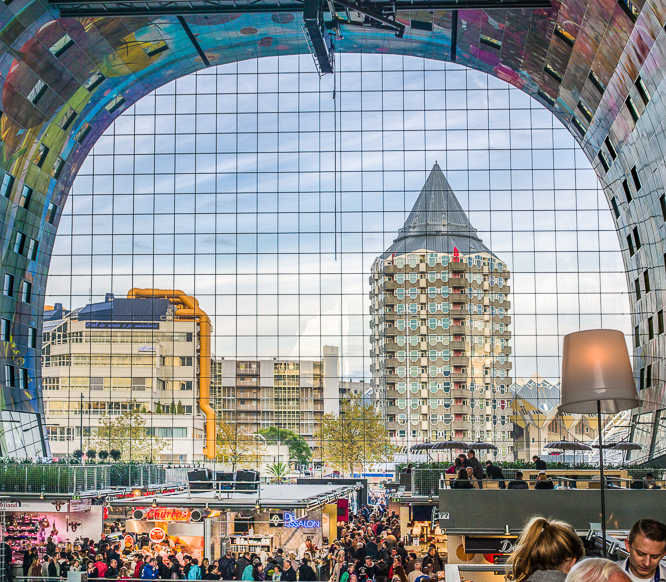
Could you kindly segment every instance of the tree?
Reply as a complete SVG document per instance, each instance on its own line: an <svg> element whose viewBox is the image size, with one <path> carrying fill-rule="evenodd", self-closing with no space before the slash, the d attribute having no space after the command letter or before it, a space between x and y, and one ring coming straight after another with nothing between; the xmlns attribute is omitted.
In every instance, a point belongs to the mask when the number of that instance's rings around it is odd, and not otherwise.
<svg viewBox="0 0 666 582"><path fill-rule="evenodd" d="M116 449L110 449L109 453L112 459L116 462L120 460L122 455L121 451L120 451Z"/></svg>
<svg viewBox="0 0 666 582"><path fill-rule="evenodd" d="M97 455L97 451L94 449L89 449L88 451L87 449L86 455L89 461L94 461Z"/></svg>
<svg viewBox="0 0 666 582"><path fill-rule="evenodd" d="M391 444L385 424L385 420L373 405L363 403L361 395L355 395L350 398L341 401L339 415L327 414L323 417L317 437L320 444L321 455L322 461L328 461L343 467L352 475L355 468L361 468L364 464L381 462L391 458L396 451L396 447Z"/></svg>
<svg viewBox="0 0 666 582"><path fill-rule="evenodd" d="M262 435L266 440L267 444L281 444L288 446L290 454L290 460L298 465L303 465L308 464L312 456L312 452L307 442L304 438L290 430L279 428L274 426L268 428L259 430L258 433Z"/></svg>
<svg viewBox="0 0 666 582"><path fill-rule="evenodd" d="M277 483L281 483L284 479L288 472L288 467L286 463L281 462L277 462L268 466L268 472Z"/></svg>
<svg viewBox="0 0 666 582"><path fill-rule="evenodd" d="M146 426L146 420L135 407L117 416L110 416L106 415L100 416L98 427L91 429L91 435L86 442L86 446L93 448L106 450L115 449L121 452L120 458L126 461L130 460L151 461L157 457L167 446L167 440L157 437L151 436Z"/></svg>
<svg viewBox="0 0 666 582"><path fill-rule="evenodd" d="M257 466L261 465L261 455L265 453L264 439L255 434L251 434L240 429L237 423L230 424L219 418L217 425L216 446L216 460L231 466L233 472L238 468Z"/></svg>
<svg viewBox="0 0 666 582"><path fill-rule="evenodd" d="M105 450L101 450L100 452L99 450L98 456L101 461L105 461L107 460L109 456L109 452Z"/></svg>

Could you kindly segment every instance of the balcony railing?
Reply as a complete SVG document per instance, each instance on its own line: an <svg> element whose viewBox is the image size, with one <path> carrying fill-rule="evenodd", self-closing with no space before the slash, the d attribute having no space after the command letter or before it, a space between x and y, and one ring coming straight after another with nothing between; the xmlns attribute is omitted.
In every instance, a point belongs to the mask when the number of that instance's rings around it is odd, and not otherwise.
<svg viewBox="0 0 666 582"><path fill-rule="evenodd" d="M181 486L187 484L187 472L191 467L172 468L165 465L116 463L100 465L85 464L79 465L55 464L44 464L2 463L0 467L0 493L51 493L68 494L104 491L116 487Z"/></svg>

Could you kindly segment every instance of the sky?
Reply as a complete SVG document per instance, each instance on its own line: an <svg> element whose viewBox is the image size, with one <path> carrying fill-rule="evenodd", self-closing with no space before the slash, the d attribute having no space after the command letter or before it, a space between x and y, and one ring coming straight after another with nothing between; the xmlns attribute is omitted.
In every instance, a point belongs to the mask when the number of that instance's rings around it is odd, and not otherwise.
<svg viewBox="0 0 666 582"><path fill-rule="evenodd" d="M566 129L535 100L497 79L456 65L409 57L337 54L338 73L319 78L309 55L269 58L219 66L176 80L142 99L117 119L96 144L75 181L60 224L49 275L46 303L74 308L103 299L107 291L123 297L131 287L178 288L195 295L214 323L214 354L227 357L320 359L323 344L340 347L342 377L370 379L369 274L373 261L395 238L435 162L439 164L483 242L510 267L514 376L526 378L536 374L557 382L563 334L600 326L630 331L629 304L618 241L608 204L587 159Z"/></svg>

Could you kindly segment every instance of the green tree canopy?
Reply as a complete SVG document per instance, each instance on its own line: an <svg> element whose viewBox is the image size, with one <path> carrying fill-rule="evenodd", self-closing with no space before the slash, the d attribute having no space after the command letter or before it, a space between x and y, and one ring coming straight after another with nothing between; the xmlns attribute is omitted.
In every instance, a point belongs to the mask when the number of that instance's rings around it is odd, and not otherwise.
<svg viewBox="0 0 666 582"><path fill-rule="evenodd" d="M162 438L152 436L146 426L146 420L136 407L117 416L104 415L100 417L97 427L91 430L91 435L86 441L86 446L91 449L98 450L109 450L114 449L120 451L122 460L148 461L155 460L167 445L167 441Z"/></svg>
<svg viewBox="0 0 666 582"><path fill-rule="evenodd" d="M268 445L277 444L282 444L289 447L290 455L290 460L298 465L303 465L308 464L312 456L312 452L308 444L304 438L290 430L273 426L268 428L259 430L258 433L264 437Z"/></svg>
<svg viewBox="0 0 666 582"><path fill-rule="evenodd" d="M232 472L239 468L245 468L258 467L261 463L261 458L265 451L264 443L258 438L256 434L251 434L239 428L238 423L227 423L223 419L219 419L217 423L216 440L216 460L231 466Z"/></svg>
<svg viewBox="0 0 666 582"><path fill-rule="evenodd" d="M340 415L324 414L318 435L321 451L322 461L333 463L353 474L354 469L361 469L364 464L381 462L390 459L397 450L395 446L391 444L383 416L379 413L373 405L363 403L361 395L355 395L340 402Z"/></svg>

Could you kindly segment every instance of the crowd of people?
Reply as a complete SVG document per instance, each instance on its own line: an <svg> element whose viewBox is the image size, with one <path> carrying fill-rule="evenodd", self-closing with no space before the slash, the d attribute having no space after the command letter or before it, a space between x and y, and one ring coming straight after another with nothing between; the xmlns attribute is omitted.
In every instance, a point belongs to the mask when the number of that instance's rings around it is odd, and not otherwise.
<svg viewBox="0 0 666 582"><path fill-rule="evenodd" d="M78 545L57 546L51 541L45 557L40 559L36 547L26 551L23 557L23 575L28 578L57 582L67 577L67 571L85 571L91 580L236 580L244 582L316 582L437 582L446 562L434 544L429 545L422 556L407 550L401 535L399 519L395 512L389 513L385 505L378 504L373 507L363 506L327 548L317 548L307 539L294 554L278 548L271 552L233 554L230 550L217 560L198 559L162 544L122 550L119 543L103 536L97 543L84 538ZM659 563L666 555L666 524L650 519L642 519L634 524L625 542L628 557L619 564L599 558L587 558L583 541L570 524L534 516L525 526L507 562L507 579L516 582L666 582L666 569Z"/></svg>

